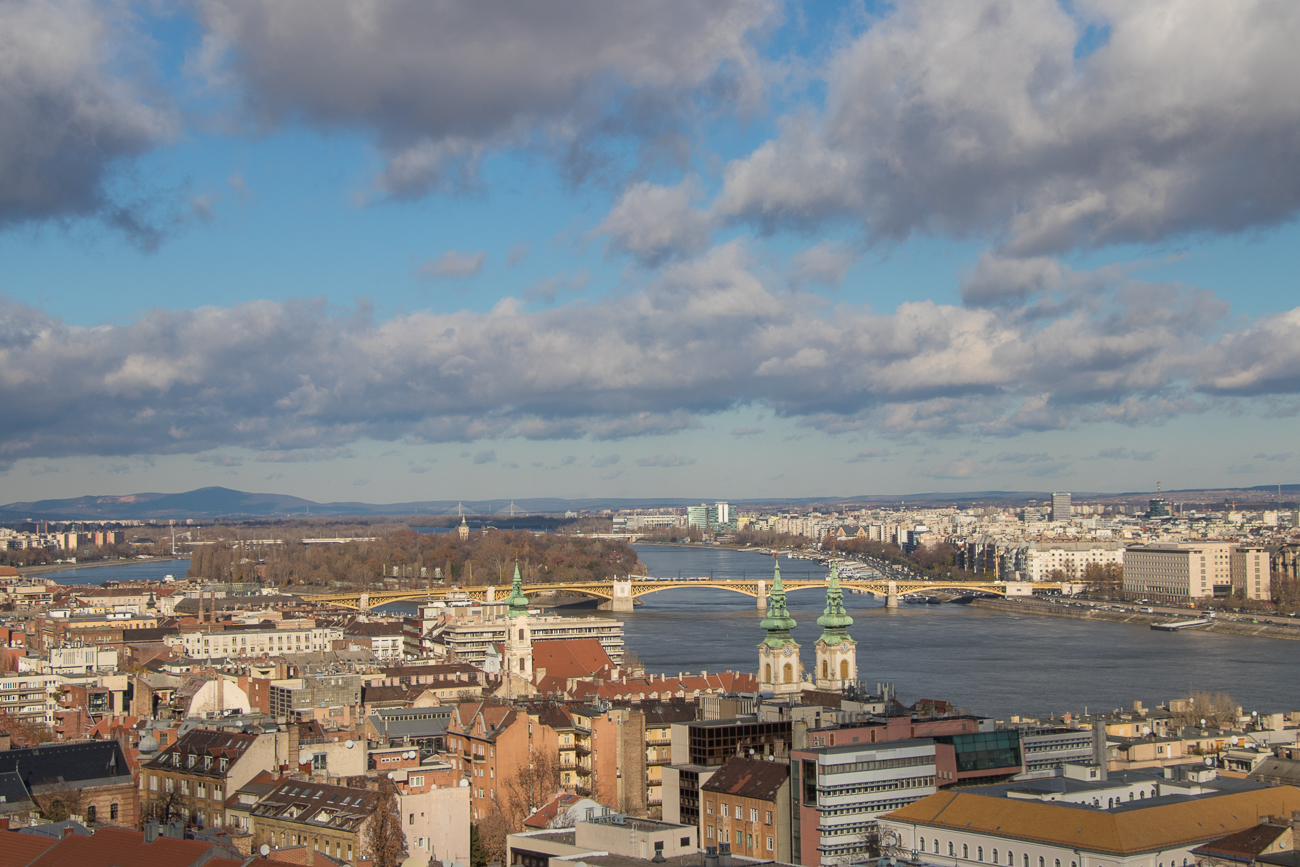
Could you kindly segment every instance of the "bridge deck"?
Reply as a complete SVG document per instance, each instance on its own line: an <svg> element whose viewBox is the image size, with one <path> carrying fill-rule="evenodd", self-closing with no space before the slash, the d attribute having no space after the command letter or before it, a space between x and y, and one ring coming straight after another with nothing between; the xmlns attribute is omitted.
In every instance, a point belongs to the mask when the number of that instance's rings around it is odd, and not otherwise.
<svg viewBox="0 0 1300 867"><path fill-rule="evenodd" d="M626 582L583 582L522 585L526 595L558 592L610 600L616 598L615 584L628 585L624 595L633 598L672 589L719 589L754 597L767 596L770 581L763 579L721 580L699 579L654 579L634 578ZM414 590L320 594L302 594L307 601L353 608L363 607L361 597L365 596L366 608L399 601L440 600L453 596L474 601L501 600L509 594L509 585L481 585L468 587L443 587ZM1006 582L889 581L881 579L841 578L841 587L883 595L892 591L900 596L918 592L949 591L1006 595ZM826 587L825 577L811 579L791 578L782 582L787 592ZM1060 590L1063 585L1047 582L1034 584L1036 590Z"/></svg>

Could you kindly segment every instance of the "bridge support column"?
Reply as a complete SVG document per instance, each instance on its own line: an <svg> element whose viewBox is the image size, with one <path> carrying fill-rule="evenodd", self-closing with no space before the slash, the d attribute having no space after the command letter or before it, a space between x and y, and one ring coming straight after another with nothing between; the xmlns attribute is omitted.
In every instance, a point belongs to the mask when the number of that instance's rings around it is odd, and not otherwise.
<svg viewBox="0 0 1300 867"><path fill-rule="evenodd" d="M360 612L368 612L369 608L369 593L362 593L359 597L358 607Z"/></svg>
<svg viewBox="0 0 1300 867"><path fill-rule="evenodd" d="M489 585L486 589L485 601L489 604L495 602L495 585Z"/></svg>
<svg viewBox="0 0 1300 867"><path fill-rule="evenodd" d="M634 598L632 594L632 585L630 581L625 581L614 580L612 584L611 610L618 612L632 612L634 608Z"/></svg>
<svg viewBox="0 0 1300 867"><path fill-rule="evenodd" d="M768 606L767 595L766 582L762 581L757 581L756 588L757 609L761 611L766 611Z"/></svg>
<svg viewBox="0 0 1300 867"><path fill-rule="evenodd" d="M899 600L897 586L897 582L890 580L887 585L887 591L885 608L890 609L895 609L899 607Z"/></svg>

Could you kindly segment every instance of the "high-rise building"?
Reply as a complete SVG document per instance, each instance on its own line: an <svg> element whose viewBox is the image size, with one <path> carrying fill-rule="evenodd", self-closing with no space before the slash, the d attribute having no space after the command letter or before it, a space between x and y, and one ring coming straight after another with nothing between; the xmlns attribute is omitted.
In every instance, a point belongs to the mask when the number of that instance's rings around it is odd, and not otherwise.
<svg viewBox="0 0 1300 867"><path fill-rule="evenodd" d="M1052 496L1052 511L1051 520L1055 522L1060 521L1067 521L1072 517L1071 493L1067 492L1054 492Z"/></svg>

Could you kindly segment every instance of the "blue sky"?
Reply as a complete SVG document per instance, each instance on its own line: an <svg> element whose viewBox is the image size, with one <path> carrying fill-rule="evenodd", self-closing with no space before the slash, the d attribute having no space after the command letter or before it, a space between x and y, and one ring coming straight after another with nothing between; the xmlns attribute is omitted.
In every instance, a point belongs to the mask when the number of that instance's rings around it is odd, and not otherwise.
<svg viewBox="0 0 1300 867"><path fill-rule="evenodd" d="M1137 490L1295 482L1300 401L1300 89L1288 58L1300 32L1300 10L1278 3L944 0L862 6L747 0L653 4L553 2L512 9L473 4L198 1L180 6L62 0L0 5L0 29L13 39L0 85L0 335L0 502L216 485L333 500L391 501L526 496L794 497L991 489Z"/></svg>

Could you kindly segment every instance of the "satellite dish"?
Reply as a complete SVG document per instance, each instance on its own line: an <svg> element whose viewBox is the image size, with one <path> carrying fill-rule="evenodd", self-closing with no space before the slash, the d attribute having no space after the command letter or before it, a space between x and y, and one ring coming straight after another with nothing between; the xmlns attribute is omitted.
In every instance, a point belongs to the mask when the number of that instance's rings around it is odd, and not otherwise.
<svg viewBox="0 0 1300 867"><path fill-rule="evenodd" d="M470 785L467 779L462 779L460 782L460 787L464 788L469 786Z"/></svg>
<svg viewBox="0 0 1300 867"><path fill-rule="evenodd" d="M1239 744L1239 738L1235 736L1231 736L1229 740L1230 745L1235 746Z"/></svg>
<svg viewBox="0 0 1300 867"><path fill-rule="evenodd" d="M1143 726L1142 731L1143 735L1146 736L1150 735L1152 730L1151 730L1150 726Z"/></svg>
<svg viewBox="0 0 1300 867"><path fill-rule="evenodd" d="M264 844L259 848L259 852L263 858L264 857L268 856L271 850L268 844Z"/></svg>
<svg viewBox="0 0 1300 867"><path fill-rule="evenodd" d="M345 747L348 749L353 749L355 745L353 740L349 739L345 741Z"/></svg>
<svg viewBox="0 0 1300 867"><path fill-rule="evenodd" d="M442 867L452 867L452 862L449 860L443 860L441 863Z"/></svg>
<svg viewBox="0 0 1300 867"><path fill-rule="evenodd" d="M1205 766L1209 767L1213 766L1213 757L1207 756L1204 760Z"/></svg>

